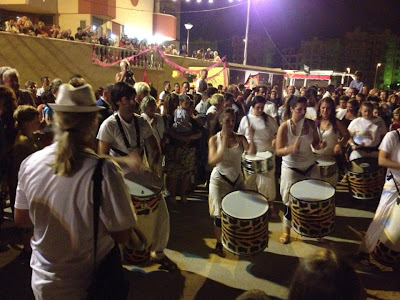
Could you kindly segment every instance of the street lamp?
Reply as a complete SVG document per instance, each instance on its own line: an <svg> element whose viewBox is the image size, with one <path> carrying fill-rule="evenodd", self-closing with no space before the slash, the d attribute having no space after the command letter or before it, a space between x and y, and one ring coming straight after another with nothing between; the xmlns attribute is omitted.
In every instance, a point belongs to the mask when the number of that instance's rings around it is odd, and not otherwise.
<svg viewBox="0 0 400 300"><path fill-rule="evenodd" d="M193 25L194 24L188 23L184 24L184 25L187 30L187 50L188 56L190 56L189 49L189 30L192 29Z"/></svg>
<svg viewBox="0 0 400 300"><path fill-rule="evenodd" d="M377 63L376 68L375 76L374 83L374 88L376 88L376 84L377 78L378 69L382 64L381 63Z"/></svg>
<svg viewBox="0 0 400 300"><path fill-rule="evenodd" d="M248 0L247 11L246 31L245 39L244 54L243 66L247 64L247 55L248 43L249 37L248 39L249 28L249 24L250 6L250 0Z"/></svg>
<svg viewBox="0 0 400 300"><path fill-rule="evenodd" d="M350 67L346 67L348 68L346 69L348 74L347 77L347 86L349 86L349 78L350 74L349 76L350 72Z"/></svg>

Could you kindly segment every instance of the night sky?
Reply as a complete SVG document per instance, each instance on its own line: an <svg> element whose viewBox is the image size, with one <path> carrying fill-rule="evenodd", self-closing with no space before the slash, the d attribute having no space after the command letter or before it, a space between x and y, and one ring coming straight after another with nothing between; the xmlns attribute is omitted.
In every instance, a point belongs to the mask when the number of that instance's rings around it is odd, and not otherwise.
<svg viewBox="0 0 400 300"><path fill-rule="evenodd" d="M326 38L341 38L345 32L350 31L358 27L364 30L378 30L389 28L395 33L400 34L399 0L346 0L253 0L250 15L250 34L256 34L261 38L268 39L261 22L255 10L257 10L266 28L279 49L287 47L298 47L301 40L317 37L321 39ZM181 40L186 41L186 31L183 24L189 22L194 25L190 32L191 42L200 37L204 39L213 41L218 40L219 54L227 54L229 59L231 44L230 38L234 35L240 35L244 37L246 20L247 0L241 0L242 5L223 10L209 12L181 13ZM216 0L211 4L206 0L201 3L191 0L190 4L182 1L182 11L204 10L228 6L240 3L236 0L231 4L226 0Z"/></svg>

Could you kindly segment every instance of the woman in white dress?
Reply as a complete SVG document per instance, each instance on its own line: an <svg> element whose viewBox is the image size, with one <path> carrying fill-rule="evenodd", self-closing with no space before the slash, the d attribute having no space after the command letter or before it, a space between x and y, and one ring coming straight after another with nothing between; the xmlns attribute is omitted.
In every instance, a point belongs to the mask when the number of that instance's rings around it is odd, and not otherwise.
<svg viewBox="0 0 400 300"><path fill-rule="evenodd" d="M316 127L313 120L305 119L307 104L307 99L303 97L299 97L293 96L287 104L286 115L289 119L281 124L278 130L276 141L276 155L282 156L282 161L280 191L282 200L286 207L286 211L284 215L283 224L283 232L280 238L281 243L286 244L290 242L291 215L289 194L289 190L292 184L300 180L309 179L320 179L320 172L315 160L314 155L311 149L311 145L318 150L323 148L324 144L320 141Z"/></svg>
<svg viewBox="0 0 400 300"><path fill-rule="evenodd" d="M268 151L274 154L275 138L278 127L276 120L272 117L264 113L265 98L261 96L256 96L252 104L252 109L251 113L241 120L238 131L239 133L244 134L248 142L250 142L250 126L254 131L254 141L258 152L266 152ZM278 216L274 208L274 203L276 196L275 160L275 155L271 158L274 168L267 173L253 174L248 175L245 182L246 189L257 191L268 199L270 216L271 219L278 219Z"/></svg>
<svg viewBox="0 0 400 300"><path fill-rule="evenodd" d="M223 129L209 139L209 163L214 167L211 174L209 189L209 206L210 214L214 219L215 236L217 241L215 251L218 256L225 257L225 253L221 243L221 207L222 199L230 192L244 188L244 181L241 166L241 158L244 151L250 154L256 154L256 147L253 140L254 131L250 130L250 144L244 136L238 134L233 131L235 123L235 114L233 108L226 108L221 113L219 117L219 121Z"/></svg>
<svg viewBox="0 0 400 300"><path fill-rule="evenodd" d="M342 123L336 118L335 106L334 101L330 98L323 98L320 102L317 109L317 119L316 124L318 135L325 145L323 149L318 150L313 148L313 151L316 155L316 159L318 163L328 163L332 162L335 163L335 158L343 153L342 149L345 147L349 138L349 133ZM338 168L336 168L336 172L330 176L323 179L330 183L336 188L338 177Z"/></svg>

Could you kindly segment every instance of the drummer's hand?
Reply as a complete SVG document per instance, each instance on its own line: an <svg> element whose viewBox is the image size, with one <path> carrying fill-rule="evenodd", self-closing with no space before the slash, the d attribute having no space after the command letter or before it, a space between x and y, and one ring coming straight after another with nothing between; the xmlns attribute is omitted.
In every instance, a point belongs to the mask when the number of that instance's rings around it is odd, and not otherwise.
<svg viewBox="0 0 400 300"><path fill-rule="evenodd" d="M133 151L128 155L124 157L124 162L132 171L136 172L142 169L143 163L142 159L138 153L136 152L138 151Z"/></svg>
<svg viewBox="0 0 400 300"><path fill-rule="evenodd" d="M221 131L221 148L224 149L228 148L228 136Z"/></svg>
<svg viewBox="0 0 400 300"><path fill-rule="evenodd" d="M342 149L340 145L341 144L336 144L333 149L334 155L338 155L342 154Z"/></svg>
<svg viewBox="0 0 400 300"><path fill-rule="evenodd" d="M276 143L276 139L273 139L271 143L273 148L275 148Z"/></svg>

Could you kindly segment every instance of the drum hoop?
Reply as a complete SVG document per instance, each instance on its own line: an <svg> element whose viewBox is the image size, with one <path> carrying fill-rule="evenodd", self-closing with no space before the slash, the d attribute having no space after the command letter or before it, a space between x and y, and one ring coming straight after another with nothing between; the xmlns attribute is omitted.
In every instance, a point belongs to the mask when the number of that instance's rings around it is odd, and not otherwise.
<svg viewBox="0 0 400 300"><path fill-rule="evenodd" d="M233 218L237 220L241 220L246 221L251 220L262 217L269 212L269 204L267 198L263 195L255 191L251 190L244 189L242 190L238 190L230 192L224 196L221 202L221 212L227 215L228 216ZM226 196L227 196L230 194L239 191L248 192L260 195L261 196L266 200L267 208L265 212L257 216L250 217L246 218L241 218L230 215L230 214L223 210L222 206L222 202Z"/></svg>
<svg viewBox="0 0 400 300"><path fill-rule="evenodd" d="M346 164L345 169L348 173L353 174L369 174L377 172L385 168L381 166L380 167L378 163L376 165L376 169L372 171L368 172L364 172L366 171L360 173L360 172L351 171L348 166L353 161L355 162L356 160L366 158L371 158L369 157L360 157L362 158L355 159L351 161ZM377 159L376 162L378 162L379 161ZM373 159L372 157L371 159Z"/></svg>
<svg viewBox="0 0 400 300"><path fill-rule="evenodd" d="M319 203L324 201L328 201L334 199L335 199L336 191L335 187L330 183L326 181L319 179L314 179L308 178L310 179L302 179L295 182L289 187L289 197L290 195L293 199L294 198L299 201L306 202L314 203L318 202ZM317 201L315 200L313 201L300 199L296 197L291 194L291 189L293 185L301 181L305 181L303 180L311 180L323 182L328 184L333 188L334 192L334 194L330 197L327 199L322 199Z"/></svg>

